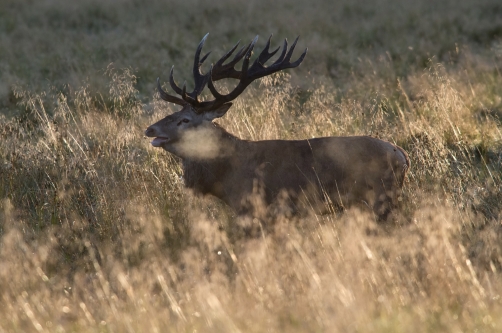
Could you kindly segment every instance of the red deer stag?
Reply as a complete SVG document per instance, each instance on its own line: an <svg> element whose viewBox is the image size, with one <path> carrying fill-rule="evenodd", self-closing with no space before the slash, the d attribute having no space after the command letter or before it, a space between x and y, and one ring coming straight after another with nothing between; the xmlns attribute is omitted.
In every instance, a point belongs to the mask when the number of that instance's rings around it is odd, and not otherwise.
<svg viewBox="0 0 502 333"><path fill-rule="evenodd" d="M238 43L217 61L206 74L202 74L200 67L210 53L200 58L201 50L206 40L207 34L199 44L195 54L193 70L195 89L191 92L186 92L186 82L181 89L174 81L172 67L169 79L171 87L182 98L170 95L163 90L157 78L157 87L161 98L165 101L181 105L182 109L149 126L145 132L145 136L156 138L150 143L155 147L160 147L182 159L185 185L199 194L211 194L225 202L239 215L254 214L257 210L253 196L259 195L263 204L268 207L281 201L296 213L300 206L313 207L315 211L329 207L343 208L358 202L371 207L379 220L386 220L390 211L394 207L410 164L407 154L403 149L389 142L367 136L337 137L328 137L289 141L283 140L248 141L234 136L212 121L224 115L232 105L231 101L238 97L250 83L257 79L288 68L294 68L300 65L307 53L307 48L296 61L290 62L298 37L289 50L286 39L280 57L266 68L265 64L281 47L269 53L270 37L264 49L250 67L250 58L258 36L248 45L240 49L231 61L224 63L237 49ZM213 81L227 78L238 79L238 85L228 94L218 92ZM199 96L207 84L214 100L200 101ZM241 70L236 70L235 65L243 59Z"/></svg>

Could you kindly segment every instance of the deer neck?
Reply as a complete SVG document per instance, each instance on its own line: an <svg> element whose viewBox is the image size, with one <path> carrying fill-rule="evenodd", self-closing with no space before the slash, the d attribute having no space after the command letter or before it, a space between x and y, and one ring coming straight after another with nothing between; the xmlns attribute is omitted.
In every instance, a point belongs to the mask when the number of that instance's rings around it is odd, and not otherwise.
<svg viewBox="0 0 502 333"><path fill-rule="evenodd" d="M233 154L240 139L229 133L219 125L211 122L186 131L180 140L163 148L186 161L206 163L223 159Z"/></svg>
<svg viewBox="0 0 502 333"><path fill-rule="evenodd" d="M221 185L227 177L228 173L232 171L232 158L237 150L239 145L240 139L229 133L217 124L211 122L211 127L209 130L211 134L211 138L207 139L206 147L207 151L202 154L198 152L194 153L179 155L182 159L185 186L195 191L196 193L205 194L209 193L221 199L226 195L224 189Z"/></svg>

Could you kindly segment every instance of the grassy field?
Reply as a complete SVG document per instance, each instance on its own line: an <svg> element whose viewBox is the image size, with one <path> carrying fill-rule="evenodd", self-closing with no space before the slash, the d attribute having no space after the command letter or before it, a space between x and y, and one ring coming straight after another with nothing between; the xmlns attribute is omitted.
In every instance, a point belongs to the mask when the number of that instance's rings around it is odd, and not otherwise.
<svg viewBox="0 0 502 333"><path fill-rule="evenodd" d="M3 0L0 11L0 332L495 332L502 331L502 5L500 0L372 0L267 1L259 0L179 1L97 0ZM215 61L239 39L246 43L259 33L258 52L273 32L273 44L301 35L296 55L306 46L310 50L301 67L254 83L218 123L242 139L297 139L336 135L372 135L396 143L408 151L412 164L395 222L379 225L367 212L351 209L339 214L267 221L271 226L259 238L243 238L237 217L216 199L195 197L183 189L180 161L164 151L153 148L143 134L146 127L178 108L159 100L154 88L157 76L166 83L170 67L175 64L177 81L193 84L190 74L195 47L205 33L210 32L205 51L213 51L208 62Z"/></svg>

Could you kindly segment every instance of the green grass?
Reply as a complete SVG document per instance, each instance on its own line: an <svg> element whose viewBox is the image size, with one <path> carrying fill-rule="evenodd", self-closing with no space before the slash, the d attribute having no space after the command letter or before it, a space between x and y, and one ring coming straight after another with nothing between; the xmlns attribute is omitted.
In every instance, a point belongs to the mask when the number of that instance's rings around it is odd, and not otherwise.
<svg viewBox="0 0 502 333"><path fill-rule="evenodd" d="M314 3L283 1L149 1L43 1L4 1L0 6L0 310L0 332L227 332L415 332L500 331L502 326L502 75L502 7L497 0L430 1L318 1ZM297 53L306 46L309 52L301 67L267 78L249 87L219 124L242 139L297 139L333 135L373 135L396 143L408 151L412 163L396 221L387 225L376 224L368 212L351 209L339 214L287 219L278 217L260 238L243 238L239 219L216 199L195 197L183 188L179 160L151 146L143 136L146 127L177 108L157 99L154 88L158 75L164 83L174 63L177 82L189 81L195 46L208 31L210 35L204 49L213 51L208 62L213 62L241 38L244 44L259 33L258 51L272 32L274 46L301 35Z"/></svg>

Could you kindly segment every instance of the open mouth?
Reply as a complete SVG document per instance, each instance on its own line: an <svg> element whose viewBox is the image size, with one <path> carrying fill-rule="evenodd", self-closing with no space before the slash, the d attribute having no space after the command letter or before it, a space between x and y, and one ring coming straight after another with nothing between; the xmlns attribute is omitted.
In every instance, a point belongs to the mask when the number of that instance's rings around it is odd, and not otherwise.
<svg viewBox="0 0 502 333"><path fill-rule="evenodd" d="M161 147L161 146L169 141L169 138L165 137L156 137L155 139L151 141L152 146L157 147Z"/></svg>

